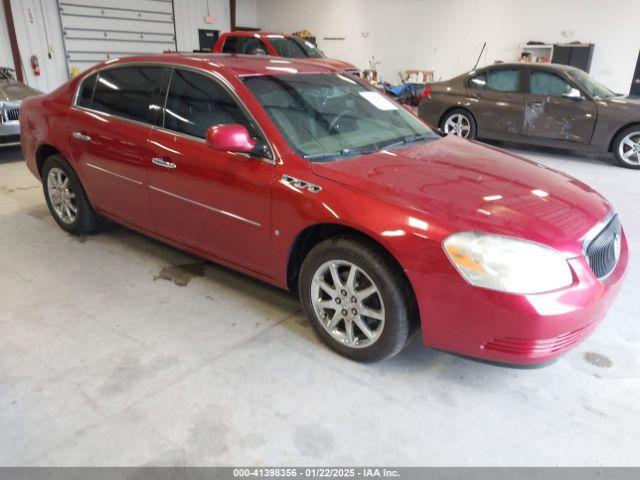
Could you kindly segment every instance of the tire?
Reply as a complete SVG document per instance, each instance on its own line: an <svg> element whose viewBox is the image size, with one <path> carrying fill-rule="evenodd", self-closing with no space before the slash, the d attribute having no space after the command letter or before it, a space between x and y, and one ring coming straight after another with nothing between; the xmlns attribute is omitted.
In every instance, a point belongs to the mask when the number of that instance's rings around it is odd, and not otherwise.
<svg viewBox="0 0 640 480"><path fill-rule="evenodd" d="M65 158L57 154L46 159L42 171L42 179L44 194L49 210L57 224L68 233L75 235L83 235L95 233L99 230L103 223L102 219L93 209L87 197L83 187L77 175Z"/></svg>
<svg viewBox="0 0 640 480"><path fill-rule="evenodd" d="M444 116L440 126L442 131L447 135L451 134L452 135L460 136L464 138L474 139L476 138L477 128L475 120L473 116L470 112L464 109L453 109ZM457 125L460 128L456 128Z"/></svg>
<svg viewBox="0 0 640 480"><path fill-rule="evenodd" d="M375 248L364 242L352 237L338 237L323 241L311 250L302 264L298 286L301 303L317 334L333 350L353 360L366 363L379 361L394 356L402 350L413 330L411 318L413 310L405 278L389 260ZM337 290L330 266L335 266L341 286ZM352 282L349 275L355 266ZM365 334L365 330L369 330L370 336Z"/></svg>
<svg viewBox="0 0 640 480"><path fill-rule="evenodd" d="M620 166L631 169L640 169L640 125L635 125L627 128L618 134L613 144L613 151L615 159Z"/></svg>

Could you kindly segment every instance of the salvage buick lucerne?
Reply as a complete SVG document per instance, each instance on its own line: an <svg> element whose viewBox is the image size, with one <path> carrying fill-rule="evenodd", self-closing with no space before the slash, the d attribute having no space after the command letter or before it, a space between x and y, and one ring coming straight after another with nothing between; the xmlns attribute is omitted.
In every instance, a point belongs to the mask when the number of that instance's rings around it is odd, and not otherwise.
<svg viewBox="0 0 640 480"><path fill-rule="evenodd" d="M335 351L358 361L377 361L398 353L419 326L426 345L463 355L512 364L532 364L554 359L586 337L601 321L619 289L628 263L627 243L619 219L608 202L588 186L568 176L493 148L454 136L442 137L405 109L355 77L312 63L251 56L170 54L113 60L95 67L47 95L25 100L21 116L22 146L30 171L42 180L45 198L54 219L63 230L76 235L96 232L106 218L278 286L297 291L305 311L319 336Z"/></svg>

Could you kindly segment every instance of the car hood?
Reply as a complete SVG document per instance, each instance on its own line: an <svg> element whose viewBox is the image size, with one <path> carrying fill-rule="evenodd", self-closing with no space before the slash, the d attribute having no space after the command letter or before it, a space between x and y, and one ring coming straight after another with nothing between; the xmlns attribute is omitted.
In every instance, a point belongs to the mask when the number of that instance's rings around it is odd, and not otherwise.
<svg viewBox="0 0 640 480"><path fill-rule="evenodd" d="M451 136L434 141L327 163L313 163L312 168L316 175L386 199L424 213L426 222L441 227L443 234L466 230L490 232L536 241L556 248L568 257L581 255L581 242L587 232L610 212L611 206L605 199L587 185L569 176L497 149Z"/></svg>
<svg viewBox="0 0 640 480"><path fill-rule="evenodd" d="M22 83L10 80L0 80L0 101L20 101L31 96L33 96L43 93Z"/></svg>
<svg viewBox="0 0 640 480"><path fill-rule="evenodd" d="M632 112L637 115L640 113L640 97L620 96L610 97L599 99L599 104L602 106L606 106L617 110L628 111Z"/></svg>
<svg viewBox="0 0 640 480"><path fill-rule="evenodd" d="M307 58L306 61L310 61L327 67L339 70L358 70L356 66L352 64L340 60L325 58Z"/></svg>

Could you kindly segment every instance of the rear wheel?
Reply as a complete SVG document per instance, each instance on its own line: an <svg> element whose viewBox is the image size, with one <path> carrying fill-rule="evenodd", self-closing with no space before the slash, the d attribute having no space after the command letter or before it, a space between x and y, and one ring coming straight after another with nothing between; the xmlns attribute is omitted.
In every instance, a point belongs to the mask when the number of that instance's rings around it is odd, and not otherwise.
<svg viewBox="0 0 640 480"><path fill-rule="evenodd" d="M78 177L67 161L60 155L53 155L45 161L42 172L43 188L46 201L53 218L63 230L75 235L83 235L97 232L102 223L102 219L94 211L88 200Z"/></svg>
<svg viewBox="0 0 640 480"><path fill-rule="evenodd" d="M470 138L472 139L476 137L476 124L472 115L467 111L463 109L455 109L445 115L442 121L441 128L444 133L448 135L454 135L466 138Z"/></svg>
<svg viewBox="0 0 640 480"><path fill-rule="evenodd" d="M618 164L624 167L632 169L640 169L640 125L636 125L623 130L615 139L613 147L613 151Z"/></svg>
<svg viewBox="0 0 640 480"><path fill-rule="evenodd" d="M352 238L341 237L327 240L314 247L303 262L299 282L299 292L302 304L317 333L330 348L346 357L363 362L376 362L390 357L402 350L411 332L410 305L405 292L404 279L393 264L374 248L366 243Z"/></svg>

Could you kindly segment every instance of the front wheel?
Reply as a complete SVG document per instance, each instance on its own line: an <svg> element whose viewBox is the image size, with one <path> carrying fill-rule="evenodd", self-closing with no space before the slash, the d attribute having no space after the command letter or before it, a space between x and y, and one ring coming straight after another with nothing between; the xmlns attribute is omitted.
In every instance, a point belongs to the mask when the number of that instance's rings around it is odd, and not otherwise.
<svg viewBox="0 0 640 480"><path fill-rule="evenodd" d="M640 125L636 125L628 128L621 132L615 139L613 147L613 151L618 164L624 167L632 169L640 169Z"/></svg>
<svg viewBox="0 0 640 480"><path fill-rule="evenodd" d="M466 138L470 138L472 139L476 137L476 123L472 115L468 111L461 109L456 109L446 114L442 121L441 127L443 132L448 135L454 135Z"/></svg>
<svg viewBox="0 0 640 480"><path fill-rule="evenodd" d="M343 237L327 240L314 247L304 260L299 280L299 293L303 307L315 330L326 344L335 351L356 361L373 362L389 358L402 350L411 332L410 307L403 278L395 266L376 249L364 242L352 238Z"/></svg>

